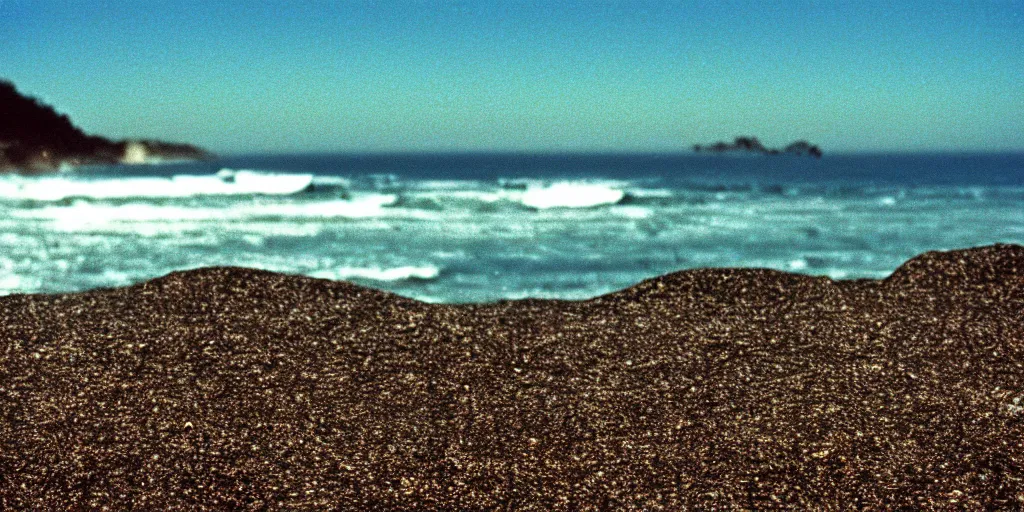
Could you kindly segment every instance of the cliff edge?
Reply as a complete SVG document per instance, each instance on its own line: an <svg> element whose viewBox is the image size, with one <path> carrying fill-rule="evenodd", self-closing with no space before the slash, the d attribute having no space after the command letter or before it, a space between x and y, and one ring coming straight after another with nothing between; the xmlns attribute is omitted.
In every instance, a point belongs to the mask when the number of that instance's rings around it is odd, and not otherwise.
<svg viewBox="0 0 1024 512"><path fill-rule="evenodd" d="M87 134L73 123L68 117L36 99L21 94L11 82L0 79L0 172L43 172L70 166L97 164L148 163L166 160L189 160L211 158L211 154L203 149L187 144L175 144L152 140L128 140L114 141L101 136Z"/></svg>

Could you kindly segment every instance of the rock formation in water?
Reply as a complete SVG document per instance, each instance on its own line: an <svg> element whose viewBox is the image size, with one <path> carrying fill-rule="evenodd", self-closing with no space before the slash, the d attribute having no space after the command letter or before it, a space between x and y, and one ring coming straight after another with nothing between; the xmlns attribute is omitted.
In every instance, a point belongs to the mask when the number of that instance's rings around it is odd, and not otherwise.
<svg viewBox="0 0 1024 512"><path fill-rule="evenodd" d="M209 153L197 147L185 144L173 144L150 140L131 140L113 141L100 136L89 135L73 124L69 118L37 100L20 93L11 82L0 80L0 171L42 172L69 166L96 164L145 163L163 160L202 159L211 157Z"/></svg>
<svg viewBox="0 0 1024 512"><path fill-rule="evenodd" d="M797 141L790 144L783 149L767 148L755 137L736 137L732 143L728 143L720 141L709 145L698 144L693 146L694 151L700 153L722 153L737 152L770 155L776 155L785 154L799 156L808 156L820 158L823 153L819 147L803 140Z"/></svg>

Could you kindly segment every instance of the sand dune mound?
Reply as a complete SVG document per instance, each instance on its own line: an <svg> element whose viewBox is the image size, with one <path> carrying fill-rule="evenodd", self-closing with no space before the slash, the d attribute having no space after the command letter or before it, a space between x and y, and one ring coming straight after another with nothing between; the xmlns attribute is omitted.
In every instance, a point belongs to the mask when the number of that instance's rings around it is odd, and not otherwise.
<svg viewBox="0 0 1024 512"><path fill-rule="evenodd" d="M60 296L13 296L0 299L0 508L50 510L74 508L151 509L597 509L768 508L788 505L803 509L876 508L1016 508L1024 501L1024 246L993 246L919 256L882 281L840 281L761 270L697 270L668 275L613 294L582 302L532 300L460 306L426 304L354 285L236 268L204 269L174 274L132 287Z"/></svg>

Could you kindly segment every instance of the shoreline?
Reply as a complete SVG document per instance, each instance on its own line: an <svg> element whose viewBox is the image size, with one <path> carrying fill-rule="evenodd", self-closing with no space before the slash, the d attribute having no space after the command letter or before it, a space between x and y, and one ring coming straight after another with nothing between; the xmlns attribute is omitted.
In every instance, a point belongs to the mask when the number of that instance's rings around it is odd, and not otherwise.
<svg viewBox="0 0 1024 512"><path fill-rule="evenodd" d="M763 269L699 269L668 274L607 295L581 301L531 299L467 305L428 304L352 284L238 268L209 268L176 273L128 287L58 295L0 296L0 463L0 504L13 508L180 508L343 507L384 509L575 508L640 509L801 507L822 509L854 504L869 508L1010 508L1024 504L1024 387L1024 320L1024 246L996 245L956 251L925 253L906 262L886 279L841 281Z"/></svg>
<svg viewBox="0 0 1024 512"><path fill-rule="evenodd" d="M626 295L635 290L664 287L666 282L688 277L689 273L695 276L722 273L730 275L760 274L777 275L781 278L807 279L831 283L840 286L850 285L883 286L894 279L901 279L907 268L913 268L922 260L956 254L990 250L1001 251L1024 250L1024 245L1002 242L997 242L987 245L946 250L933 250L924 252L907 260L884 277L851 277L835 278L825 275L766 267L703 267L683 269L644 279L626 287L590 297L578 298L554 298L538 297L504 298L479 302L439 302L422 300L363 283L342 278L329 278L294 272L269 270L253 267L231 265L198 267L182 270L173 270L166 274L119 286L104 286L88 289L70 291L13 293L0 296L0 306L5 299L17 297L41 297L60 298L101 293L127 291L178 277L190 278L192 274L200 275L221 272L272 276L280 279L309 280L329 285L341 285L354 288L370 294L382 294L401 301L409 301L428 307L474 308L519 303L559 303L578 304L615 299L619 295Z"/></svg>

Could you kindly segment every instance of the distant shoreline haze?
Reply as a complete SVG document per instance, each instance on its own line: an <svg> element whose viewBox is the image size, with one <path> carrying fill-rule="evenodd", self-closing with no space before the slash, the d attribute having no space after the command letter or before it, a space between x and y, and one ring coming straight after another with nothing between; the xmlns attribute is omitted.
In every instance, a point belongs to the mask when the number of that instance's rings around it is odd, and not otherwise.
<svg viewBox="0 0 1024 512"><path fill-rule="evenodd" d="M68 167L96 164L139 164L173 160L196 160L212 158L212 154L193 145L142 139L129 139L116 141L100 136L87 134L73 123L68 116L57 112L54 108L19 92L12 82L0 79L0 162L0 172L45 172Z"/></svg>

